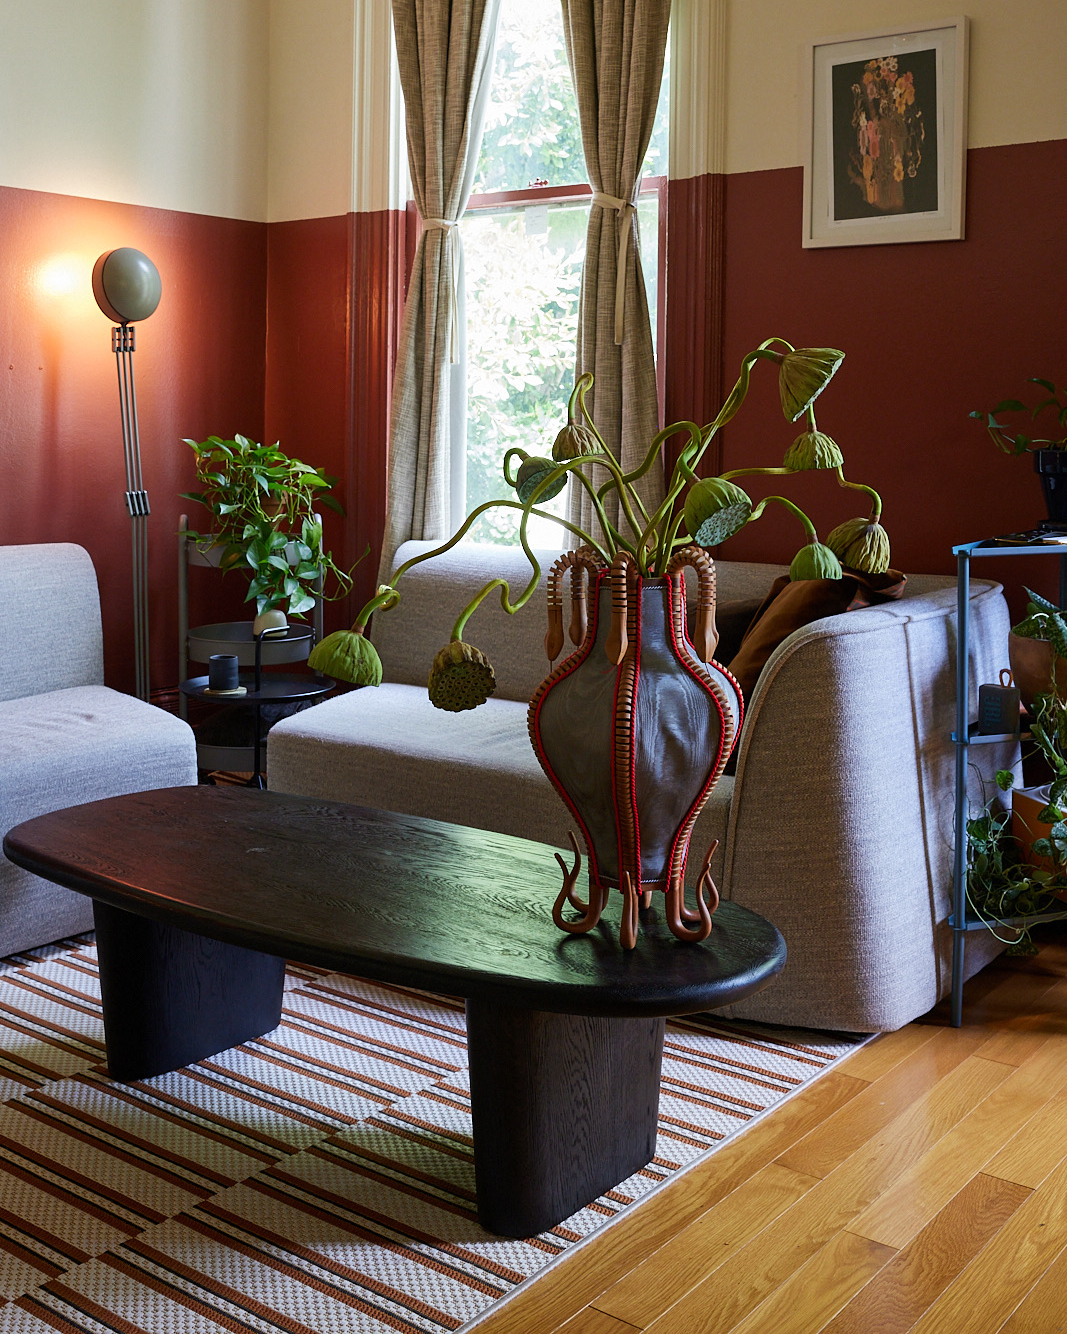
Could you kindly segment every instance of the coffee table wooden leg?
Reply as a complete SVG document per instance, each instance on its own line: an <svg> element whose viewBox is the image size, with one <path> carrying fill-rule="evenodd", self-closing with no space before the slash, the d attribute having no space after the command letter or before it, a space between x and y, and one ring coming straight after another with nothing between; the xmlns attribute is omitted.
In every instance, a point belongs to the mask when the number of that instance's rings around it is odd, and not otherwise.
<svg viewBox="0 0 1067 1334"><path fill-rule="evenodd" d="M282 958L231 945L163 924L94 900L94 908L109 1075L115 1080L128 1082L174 1070L268 1032L280 1022L285 962Z"/></svg>
<svg viewBox="0 0 1067 1334"><path fill-rule="evenodd" d="M479 1220L487 1230L505 1236L526 1237L548 1229L643 1167L654 1155L665 1020L583 1017L526 1010L468 999L466 1005Z"/></svg>

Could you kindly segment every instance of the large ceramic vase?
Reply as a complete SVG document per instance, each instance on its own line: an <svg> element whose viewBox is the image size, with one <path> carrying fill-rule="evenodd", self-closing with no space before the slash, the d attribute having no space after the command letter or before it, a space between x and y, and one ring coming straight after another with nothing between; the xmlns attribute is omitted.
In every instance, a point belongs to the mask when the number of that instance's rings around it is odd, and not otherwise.
<svg viewBox="0 0 1067 1334"><path fill-rule="evenodd" d="M624 894L621 940L625 949L635 946L639 905L649 905L655 892L664 893L667 920L678 938L697 942L709 934L718 897L708 869L715 844L707 852L692 907L685 903L684 878L692 828L732 750L744 708L738 683L714 661L714 567L702 548L690 547L677 554L664 578L640 578L632 561L622 553L609 571L589 549L567 554L555 564L549 582L548 656L554 660L563 646L561 579L570 570L572 609L570 632L578 647L543 681L530 702L529 720L532 743L542 766L573 816L588 856L588 901L575 892L581 861L574 835L575 865L569 869L559 857L565 880L553 913L557 925L570 932L589 931L599 920L612 888ZM693 640L687 633L683 566L692 565L698 577L698 604Z"/></svg>

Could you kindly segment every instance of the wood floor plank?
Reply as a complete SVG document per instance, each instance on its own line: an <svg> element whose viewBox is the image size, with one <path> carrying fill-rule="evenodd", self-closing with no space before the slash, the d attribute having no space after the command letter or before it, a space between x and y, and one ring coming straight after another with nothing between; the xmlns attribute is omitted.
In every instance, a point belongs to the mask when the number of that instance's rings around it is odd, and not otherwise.
<svg viewBox="0 0 1067 1334"><path fill-rule="evenodd" d="M934 1038L938 1029L910 1024L893 1032L882 1033L841 1062L839 1069L850 1076L871 1081L880 1077Z"/></svg>
<svg viewBox="0 0 1067 1334"><path fill-rule="evenodd" d="M805 1194L818 1181L772 1162L746 1181L594 1300L595 1307L642 1329L679 1300L697 1282L733 1257L737 1250Z"/></svg>
<svg viewBox="0 0 1067 1334"><path fill-rule="evenodd" d="M845 1231L838 1234L745 1319L733 1327L731 1334L815 1334L853 1295L871 1281L896 1255L892 1249Z"/></svg>
<svg viewBox="0 0 1067 1334"><path fill-rule="evenodd" d="M1001 957L972 978L967 985L963 1016L963 1031L984 1033L986 1039L995 1030L1012 1024L1020 1014L1043 1009L1043 998L1063 977L1063 954L1053 954L1059 947L1048 943L1037 959ZM917 1023L941 1026L949 1021L949 1001L947 997Z"/></svg>
<svg viewBox="0 0 1067 1334"><path fill-rule="evenodd" d="M1065 1334L1067 1330L1067 1250L1064 1250L1000 1329L999 1334Z"/></svg>
<svg viewBox="0 0 1067 1334"><path fill-rule="evenodd" d="M586 1307L562 1325L557 1327L553 1334L636 1334L635 1326L626 1323L591 1307Z"/></svg>
<svg viewBox="0 0 1067 1334"><path fill-rule="evenodd" d="M780 1158L781 1162L802 1174L825 1177L882 1126L887 1125L952 1070L968 1059L983 1041L982 1036L949 1028L938 1030L932 1040L895 1065L831 1118L814 1129Z"/></svg>
<svg viewBox="0 0 1067 1334"><path fill-rule="evenodd" d="M483 1320L477 1334L543 1334L566 1321L655 1250L787 1149L793 1143L869 1086L865 1083L832 1069L775 1111L620 1219L597 1242L582 1248Z"/></svg>
<svg viewBox="0 0 1067 1334"><path fill-rule="evenodd" d="M976 1053L985 1057L1020 1064L1044 1044L1051 1036L1067 1036L1067 978L1062 978L1050 987L1031 1008L1021 1008L1011 1019L996 1027Z"/></svg>
<svg viewBox="0 0 1067 1334"><path fill-rule="evenodd" d="M871 1108L871 1133L864 1144L733 1256L732 1262L703 1279L647 1329L657 1334L725 1334L754 1310L839 1232L974 1106L1011 1072L1011 1067L970 1057L942 1078L886 1126Z"/></svg>
<svg viewBox="0 0 1067 1334"><path fill-rule="evenodd" d="M1067 1151L1067 1092L1060 1092L1053 1098L1020 1130L1003 1147L988 1163L984 1169L988 1173L1025 1185L1036 1187L1055 1169Z"/></svg>
<svg viewBox="0 0 1067 1334"><path fill-rule="evenodd" d="M1024 1128L1067 1083L1067 1041L1046 1038L1043 1044L994 1089L990 1095L937 1142L913 1167L850 1224L850 1230L900 1250L987 1164L1007 1138ZM1038 1130L1036 1137L1041 1142L1046 1137Z"/></svg>
<svg viewBox="0 0 1067 1334"><path fill-rule="evenodd" d="M911 1334L996 1334L1057 1258L1064 1245L1064 1218L1067 1213L1067 1164L1066 1160L1027 1198L985 1248L915 1324Z"/></svg>
<svg viewBox="0 0 1067 1334"><path fill-rule="evenodd" d="M904 1334L1001 1228L1031 1193L1027 1188L980 1174L969 1181L920 1233L848 1303L826 1327L822 1334Z"/></svg>

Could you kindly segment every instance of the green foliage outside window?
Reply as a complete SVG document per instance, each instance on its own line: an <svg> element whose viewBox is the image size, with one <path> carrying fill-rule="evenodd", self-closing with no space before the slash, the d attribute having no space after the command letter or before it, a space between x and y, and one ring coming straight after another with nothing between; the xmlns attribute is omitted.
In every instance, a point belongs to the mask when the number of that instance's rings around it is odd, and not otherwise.
<svg viewBox="0 0 1067 1334"><path fill-rule="evenodd" d="M584 203L550 208L547 234L527 235L524 209L509 213L469 213L463 222L468 320L468 393L467 508L509 494L499 464L509 447L540 453L550 448L574 380L578 306L588 206ZM525 189L536 179L555 187L587 181L576 100L567 64L559 0L504 0L492 84L474 193ZM656 264L656 203L651 199L641 205L643 259L654 321ZM665 75L653 138L643 174L665 174L668 130ZM473 535L478 541L515 541L518 520L511 511L488 512ZM547 507L563 513L564 494ZM559 540L554 531L547 540L554 546Z"/></svg>

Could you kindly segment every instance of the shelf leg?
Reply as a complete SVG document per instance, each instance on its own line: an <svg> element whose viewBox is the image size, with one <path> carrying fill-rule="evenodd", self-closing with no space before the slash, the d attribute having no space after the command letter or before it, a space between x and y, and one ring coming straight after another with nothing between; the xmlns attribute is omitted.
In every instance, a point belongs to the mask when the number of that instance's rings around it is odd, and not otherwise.
<svg viewBox="0 0 1067 1334"><path fill-rule="evenodd" d="M965 949L967 832L967 772L969 721L969 552L959 552L957 562L956 731L953 895L953 941L951 987L951 1025L958 1028L962 1025L963 983Z"/></svg>

